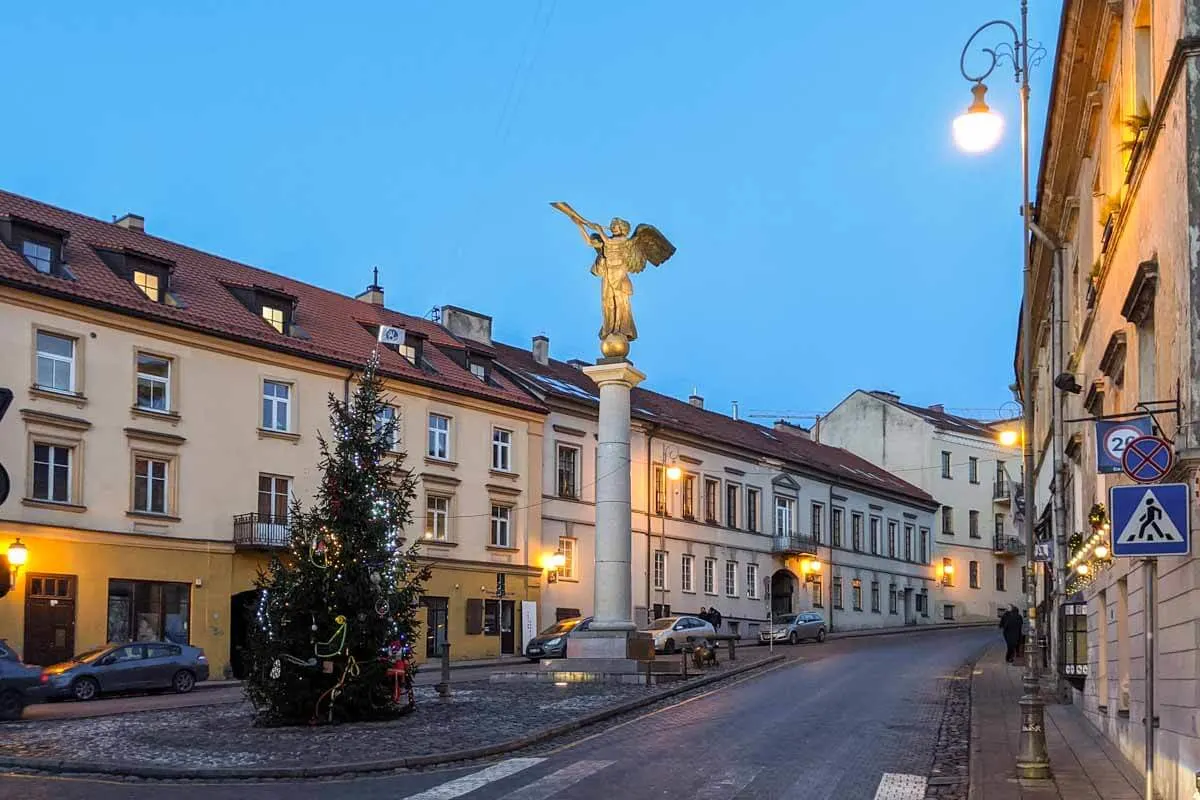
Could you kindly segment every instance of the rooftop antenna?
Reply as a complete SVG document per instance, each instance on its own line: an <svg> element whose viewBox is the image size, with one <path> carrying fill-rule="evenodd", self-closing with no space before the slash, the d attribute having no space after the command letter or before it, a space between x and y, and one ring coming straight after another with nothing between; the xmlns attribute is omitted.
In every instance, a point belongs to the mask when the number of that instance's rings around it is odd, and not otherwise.
<svg viewBox="0 0 1200 800"><path fill-rule="evenodd" d="M373 278L372 283L370 288L374 290L379 290L378 267L374 265L373 270Z"/></svg>

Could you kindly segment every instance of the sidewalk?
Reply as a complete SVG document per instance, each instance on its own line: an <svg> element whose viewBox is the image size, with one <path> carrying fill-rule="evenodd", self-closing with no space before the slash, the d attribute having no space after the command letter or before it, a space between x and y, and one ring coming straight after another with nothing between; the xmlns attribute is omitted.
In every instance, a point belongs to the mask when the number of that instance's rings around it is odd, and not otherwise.
<svg viewBox="0 0 1200 800"><path fill-rule="evenodd" d="M997 642L976 664L972 682L970 800L1140 800L1142 778L1138 770L1107 742L1074 706L1051 703L1046 704L1046 736L1053 778L1048 781L1021 781L1015 775L1016 756L1019 750L1021 681L1022 667L1004 663L1002 645Z"/></svg>

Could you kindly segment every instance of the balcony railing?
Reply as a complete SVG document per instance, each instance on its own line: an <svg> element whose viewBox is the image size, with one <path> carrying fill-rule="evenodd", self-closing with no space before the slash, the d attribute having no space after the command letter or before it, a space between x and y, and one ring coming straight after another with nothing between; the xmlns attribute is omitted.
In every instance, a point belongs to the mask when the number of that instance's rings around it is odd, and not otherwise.
<svg viewBox="0 0 1200 800"><path fill-rule="evenodd" d="M236 548L255 549L276 549L288 547L290 543L290 533L287 517L254 513L234 516L234 543Z"/></svg>
<svg viewBox="0 0 1200 800"><path fill-rule="evenodd" d="M772 552L778 554L792 554L817 555L817 542L812 536L792 535L778 535L773 536L772 547Z"/></svg>
<svg viewBox="0 0 1200 800"><path fill-rule="evenodd" d="M1002 534L995 534L994 540L993 550L995 554L1002 555L1021 556L1025 554L1025 544L1023 540L1017 536Z"/></svg>
<svg viewBox="0 0 1200 800"><path fill-rule="evenodd" d="M1007 501L1011 499L1011 489L1008 480L997 480L994 485L993 497L995 501Z"/></svg>

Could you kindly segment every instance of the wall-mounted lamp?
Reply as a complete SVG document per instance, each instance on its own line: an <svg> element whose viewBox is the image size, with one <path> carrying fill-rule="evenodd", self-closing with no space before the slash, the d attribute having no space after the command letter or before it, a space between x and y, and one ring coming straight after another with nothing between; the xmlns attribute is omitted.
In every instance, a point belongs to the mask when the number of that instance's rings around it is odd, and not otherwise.
<svg viewBox="0 0 1200 800"><path fill-rule="evenodd" d="M551 554L548 554L543 557L543 567L548 570L556 571L565 566L566 562L565 554L560 549Z"/></svg>
<svg viewBox="0 0 1200 800"><path fill-rule="evenodd" d="M18 537L13 543L9 545L7 552L8 561L12 569L14 582L19 571L26 563L28 553L27 548Z"/></svg>
<svg viewBox="0 0 1200 800"><path fill-rule="evenodd" d="M951 585L954 573L954 567L952 563L944 563L940 568L942 584L945 586Z"/></svg>
<svg viewBox="0 0 1200 800"><path fill-rule="evenodd" d="M668 479L672 481L678 481L682 476L682 470L678 463L678 451L676 447L672 445L664 445L663 450L663 461L665 465L665 474Z"/></svg>
<svg viewBox="0 0 1200 800"><path fill-rule="evenodd" d="M803 575L808 576L811 574L819 574L822 568L822 564L819 560L813 559L806 559L801 562L801 571Z"/></svg>

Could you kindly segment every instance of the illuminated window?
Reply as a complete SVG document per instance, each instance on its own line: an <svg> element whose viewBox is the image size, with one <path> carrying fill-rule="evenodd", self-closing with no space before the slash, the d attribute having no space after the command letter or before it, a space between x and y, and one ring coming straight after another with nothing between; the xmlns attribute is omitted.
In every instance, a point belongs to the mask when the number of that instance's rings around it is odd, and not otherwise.
<svg viewBox="0 0 1200 800"><path fill-rule="evenodd" d="M264 305L262 308L262 317L274 328L280 333L284 333L284 313L282 309L272 307Z"/></svg>
<svg viewBox="0 0 1200 800"><path fill-rule="evenodd" d="M158 275L141 271L134 271L133 276L133 282L148 298L155 302L160 301L160 288Z"/></svg>

